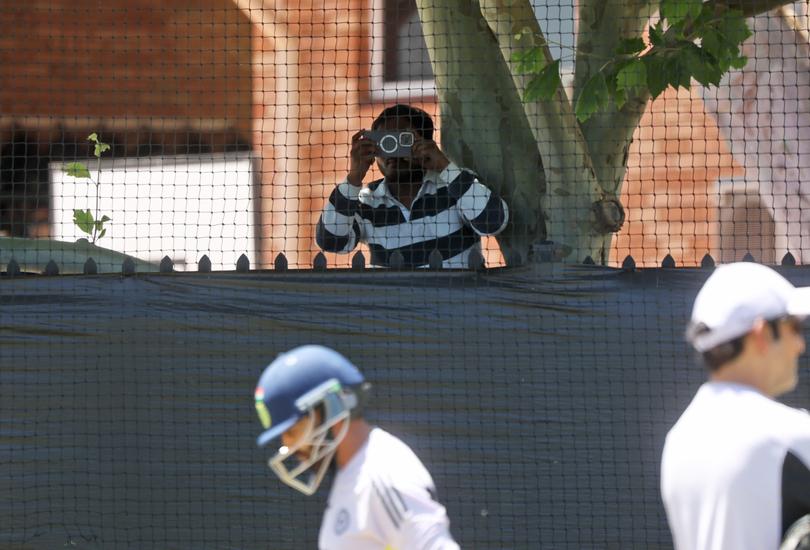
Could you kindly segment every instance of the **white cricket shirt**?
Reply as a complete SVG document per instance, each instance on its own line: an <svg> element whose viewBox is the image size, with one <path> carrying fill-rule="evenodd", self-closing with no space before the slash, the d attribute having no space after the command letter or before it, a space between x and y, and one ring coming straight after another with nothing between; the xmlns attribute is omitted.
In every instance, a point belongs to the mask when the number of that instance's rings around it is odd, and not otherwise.
<svg viewBox="0 0 810 550"><path fill-rule="evenodd" d="M802 515L810 512L810 414L785 406L744 385L708 381L699 390L686 410L668 434L663 452L661 471L661 491L676 550L777 550L787 528Z"/></svg>
<svg viewBox="0 0 810 550"><path fill-rule="evenodd" d="M320 529L319 546L320 550L457 550L458 546L449 532L449 522L445 509L435 498L435 488L431 476L412 450L400 440L379 428L373 428L365 445L335 476Z"/></svg>

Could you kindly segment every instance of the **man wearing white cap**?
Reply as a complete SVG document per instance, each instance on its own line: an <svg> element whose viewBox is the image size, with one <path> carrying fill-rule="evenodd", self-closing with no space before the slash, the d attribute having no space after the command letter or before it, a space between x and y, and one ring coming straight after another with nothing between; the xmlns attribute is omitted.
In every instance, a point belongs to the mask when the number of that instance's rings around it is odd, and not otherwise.
<svg viewBox="0 0 810 550"><path fill-rule="evenodd" d="M666 438L661 465L661 491L676 550L776 550L789 527L810 511L810 414L778 403L774 398L796 388L799 356L806 350L801 323L810 312L810 288L796 288L771 268L746 262L721 266L709 277L695 300L687 338L702 356L710 375Z"/></svg>

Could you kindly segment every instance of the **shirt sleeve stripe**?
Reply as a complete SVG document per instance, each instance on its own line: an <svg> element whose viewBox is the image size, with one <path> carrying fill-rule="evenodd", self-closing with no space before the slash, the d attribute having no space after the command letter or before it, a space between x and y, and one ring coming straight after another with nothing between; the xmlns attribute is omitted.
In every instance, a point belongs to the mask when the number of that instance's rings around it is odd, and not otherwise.
<svg viewBox="0 0 810 550"><path fill-rule="evenodd" d="M329 202L335 211L346 216L353 216L359 210L360 204L359 200L355 200L345 196L341 191L341 186L339 186L334 189L329 198Z"/></svg>
<svg viewBox="0 0 810 550"><path fill-rule="evenodd" d="M401 507L404 512L408 512L408 507L401 494L398 489L394 486L393 485L390 487L393 494L396 498L400 504Z"/></svg>
<svg viewBox="0 0 810 550"><path fill-rule="evenodd" d="M485 235L489 235L494 234L501 230L505 224L507 214L505 204L496 194L492 193L482 211L474 218L470 222L473 229L480 234Z"/></svg>
<svg viewBox="0 0 810 550"><path fill-rule="evenodd" d="M351 232L344 236L337 235L329 231L325 226L322 218L318 223L316 229L316 242L321 249L328 252L347 252L352 250L359 239L359 229L356 222L352 222L353 240Z"/></svg>
<svg viewBox="0 0 810 550"><path fill-rule="evenodd" d="M388 501L376 482L372 481L373 486L386 512L394 525L395 529L399 529L400 522L402 521L402 517L398 510L393 505L393 503Z"/></svg>

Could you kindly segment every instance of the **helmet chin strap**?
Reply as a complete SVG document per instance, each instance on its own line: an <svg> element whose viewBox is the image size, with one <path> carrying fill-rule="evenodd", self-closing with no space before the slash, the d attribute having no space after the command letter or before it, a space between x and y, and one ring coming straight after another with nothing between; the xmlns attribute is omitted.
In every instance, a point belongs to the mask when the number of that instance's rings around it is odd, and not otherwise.
<svg viewBox="0 0 810 550"><path fill-rule="evenodd" d="M315 425L316 414L313 406L308 411L310 421L308 430L291 448L284 446L268 462L269 466L282 482L308 496L316 492L330 466L338 447L348 432L351 409L356 403L356 396L342 391L327 393L319 404L323 405L323 420L319 425ZM297 453L303 449L308 449L307 457L300 458ZM335 434L331 429L342 423Z"/></svg>

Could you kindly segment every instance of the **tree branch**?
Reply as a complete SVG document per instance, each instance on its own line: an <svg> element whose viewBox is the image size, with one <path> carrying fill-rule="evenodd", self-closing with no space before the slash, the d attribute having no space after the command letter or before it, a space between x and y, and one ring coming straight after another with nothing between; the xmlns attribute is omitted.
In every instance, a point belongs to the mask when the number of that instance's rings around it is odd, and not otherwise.
<svg viewBox="0 0 810 550"><path fill-rule="evenodd" d="M742 12L744 16L749 17L757 15L785 5L792 4L794 0L710 0L709 4L713 4L722 9L733 9Z"/></svg>
<svg viewBox="0 0 810 550"><path fill-rule="evenodd" d="M565 90L560 86L554 99L547 101L523 102L523 108L530 125L543 161L547 183L547 223L549 238L572 249L574 261L580 261L587 255L592 255L592 240L598 233L592 219L592 204L606 197L594 173L587 147ZM500 0L480 0L481 11L499 43L502 57L510 67L511 75L517 89L524 90L530 77L518 74L512 60L512 54L534 44L526 43L536 37L542 38L542 33L530 2L504 2ZM552 59L546 47L546 59Z"/></svg>
<svg viewBox="0 0 810 550"><path fill-rule="evenodd" d="M574 102L578 99L582 90L591 77L599 71L623 39L640 37L647 25L653 11L657 8L658 2L653 3L648 0L583 0L580 9L580 23L578 28L576 65L574 89ZM595 172L606 193L615 196L619 194L626 170L626 157L633 134L645 110L650 97L646 95L629 98L622 110L616 110L612 100L606 109L593 115L582 127Z"/></svg>

